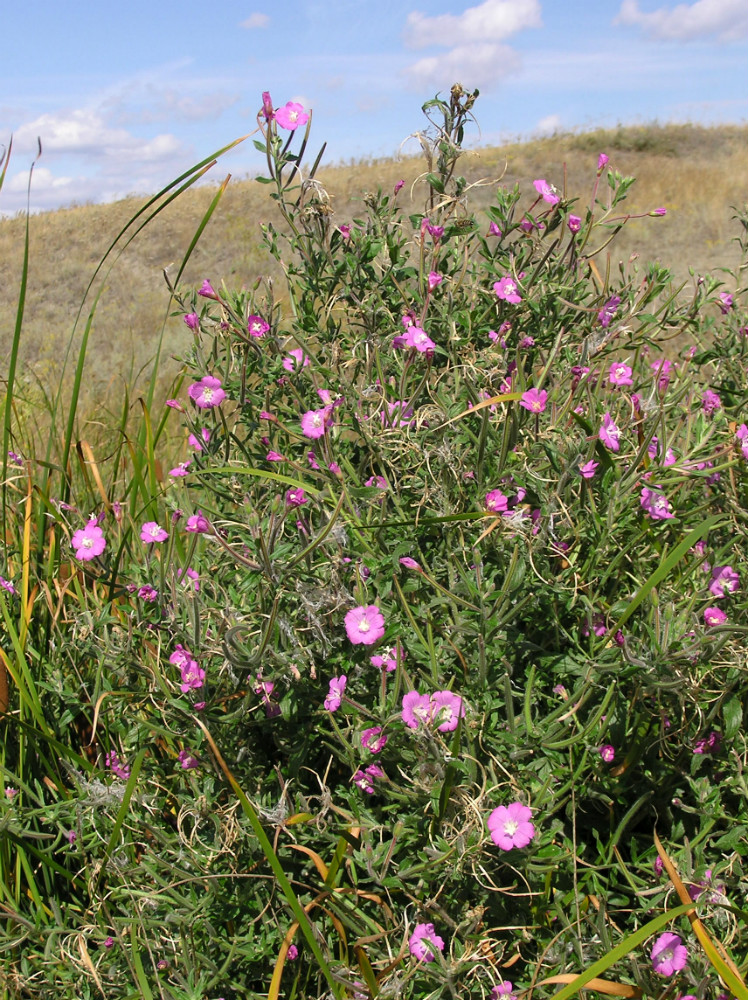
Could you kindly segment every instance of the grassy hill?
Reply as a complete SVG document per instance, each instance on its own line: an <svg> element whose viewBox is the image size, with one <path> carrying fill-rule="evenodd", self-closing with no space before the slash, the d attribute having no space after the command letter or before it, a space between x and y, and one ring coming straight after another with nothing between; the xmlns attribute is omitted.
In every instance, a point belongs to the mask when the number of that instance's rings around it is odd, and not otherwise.
<svg viewBox="0 0 748 1000"><path fill-rule="evenodd" d="M631 223L610 250L612 266L634 253L672 268L677 282L691 282L689 267L699 273L737 264L736 226L731 206L744 207L748 193L745 171L748 126L699 127L650 125L563 135L503 147L479 149L463 160L462 172L471 182L483 178L493 181L475 191L472 203L476 211L491 203L496 186L519 184L529 200L533 178L544 177L571 198L588 197L599 151L608 152L611 167L638 180L625 205L632 214L664 206L668 216ZM207 186L186 192L139 235L114 268L98 308L89 349L87 395L100 397L112 377L128 379L150 359L169 302L162 269L180 261L217 187ZM21 355L27 379L48 381L57 370L87 283L112 238L144 201L132 198L108 205L87 205L34 216L31 221L31 259ZM260 223L274 217L267 188L251 180L232 181L190 261L184 281L199 285L205 277L236 287L253 283L260 276L280 277L261 247ZM423 210L425 188L415 183L424 162L415 156L398 162L389 160L326 168L317 175L330 195L338 224L354 219L367 190L391 189L399 178L405 179L415 214ZM21 268L25 219L0 220L0 269L4 277L6 307L0 315L0 364L4 364L10 349ZM185 343L183 323L174 317L167 322L167 351L177 354ZM223 178L220 163L215 169L216 183Z"/></svg>

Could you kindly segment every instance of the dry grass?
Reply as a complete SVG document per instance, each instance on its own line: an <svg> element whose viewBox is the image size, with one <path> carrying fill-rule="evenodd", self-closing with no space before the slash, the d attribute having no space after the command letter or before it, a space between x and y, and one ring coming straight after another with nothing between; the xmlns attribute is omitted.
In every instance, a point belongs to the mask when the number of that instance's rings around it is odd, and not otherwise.
<svg viewBox="0 0 748 1000"><path fill-rule="evenodd" d="M464 157L462 171L468 179L493 178L510 187L518 182L529 200L532 180L544 176L571 197L588 198L600 150L607 152L615 169L638 180L625 206L632 214L666 206L668 217L632 222L611 251L612 266L633 254L671 266L678 281L689 280L689 266L697 273L736 265L738 257L731 206L745 207L748 191L744 167L748 150L748 127L654 126L558 136L500 148L481 149ZM87 391L100 398L110 378L127 379L151 358L168 301L162 270L181 258L216 189L207 186L186 193L141 234L116 265L96 315L89 353ZM130 199L113 204L77 207L37 216L31 220L31 263L22 348L27 377L51 378L57 368L88 280L115 233L141 206L138 200ZM266 187L246 179L231 184L193 256L184 280L198 286L205 277L233 288L251 284L261 275L279 276L261 248L259 224L274 215ZM362 214L362 194L378 187L388 190L402 177L409 187L423 168L423 161L416 157L396 162L391 160L328 168L318 175L331 195L338 223ZM0 316L0 359L6 359L11 344L23 243L24 219L0 220L0 268L5 278L6 307ZM179 352L184 343L184 328L177 318L167 321L167 351ZM477 212L492 201L495 184L478 189L472 205ZM423 188L415 185L413 212L423 210Z"/></svg>

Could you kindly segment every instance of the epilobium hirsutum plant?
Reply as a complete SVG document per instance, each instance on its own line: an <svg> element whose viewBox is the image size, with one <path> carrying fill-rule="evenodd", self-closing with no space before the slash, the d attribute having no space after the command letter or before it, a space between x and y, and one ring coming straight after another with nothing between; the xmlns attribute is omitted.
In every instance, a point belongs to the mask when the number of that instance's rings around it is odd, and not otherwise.
<svg viewBox="0 0 748 1000"><path fill-rule="evenodd" d="M288 306L280 306L269 283L235 293L217 282L179 293L188 334L184 385L163 415L183 422L184 451L170 456L171 476L121 487L130 507L59 511L70 540L48 556L71 567L77 603L53 621L58 659L46 686L66 707L48 739L71 742L84 726L86 747L50 797L40 788L5 802L9 830L53 819L57 839L38 848L50 887L71 903L58 920L86 941L88 976L162 996L521 996L543 979L595 969L639 992L660 991L664 974L680 994L718 988L718 979L656 864L655 825L688 886L703 925L744 963L735 931L744 900L746 623L746 331L740 288L705 280L677 294L661 266L610 268L606 248L628 218L623 207L631 183L603 153L590 166L591 198L574 200L547 175L528 194L499 187L486 215L470 214L470 184L457 172L475 99L458 88L427 103L426 171L410 202L403 188L366 193L361 219L341 220L305 157L312 119L303 107L263 95L258 142L284 226L263 226L264 243L288 276ZM48 725L43 704L27 725ZM15 906L41 913L33 894ZM0 592L7 623L14 596Z"/></svg>

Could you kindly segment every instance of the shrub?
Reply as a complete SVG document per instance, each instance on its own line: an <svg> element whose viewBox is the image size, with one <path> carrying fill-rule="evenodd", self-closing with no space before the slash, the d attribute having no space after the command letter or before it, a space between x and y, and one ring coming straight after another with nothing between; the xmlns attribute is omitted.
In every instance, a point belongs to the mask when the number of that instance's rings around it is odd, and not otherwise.
<svg viewBox="0 0 748 1000"><path fill-rule="evenodd" d="M369 192L360 218L338 226L327 193L304 162L312 123L299 105L276 110L265 94L258 141L286 228L263 226L264 246L285 270L290 307L282 311L270 283L236 291L209 282L177 294L190 344L183 359L186 382L162 417L183 421L185 448L160 476L147 422L129 464L120 455L108 485L88 468L72 502L50 507L36 565L54 565L57 592L9 582L0 596L14 711L4 715L7 794L2 809L6 947L27 989L65 980L58 955L111 995L214 996L501 996L617 960L615 978L647 994L672 975L680 992L701 992L708 965L683 919L680 938L664 928L679 915L652 839L655 825L712 934L734 939L744 900L745 809L746 565L748 342L738 294L709 276L679 295L661 265L607 267L604 250L629 218L622 207L631 184L602 154L592 165L590 204L578 206L540 177L530 197L497 186L487 230L470 214L470 188L457 171L476 96L457 88L426 104L424 211L409 215L405 190ZM5 483L19 501L35 475L30 463ZM22 567L22 531L8 541L8 565ZM31 604L45 624L30 627Z"/></svg>

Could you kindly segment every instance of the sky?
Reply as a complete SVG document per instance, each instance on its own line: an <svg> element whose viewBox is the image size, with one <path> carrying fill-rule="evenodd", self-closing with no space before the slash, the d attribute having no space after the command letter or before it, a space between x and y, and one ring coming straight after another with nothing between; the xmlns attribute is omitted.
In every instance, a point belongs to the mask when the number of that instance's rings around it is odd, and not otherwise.
<svg viewBox="0 0 748 1000"><path fill-rule="evenodd" d="M659 0L488 0L470 5L463 0L277 0L140 0L95 4L85 0L3 0L4 47L0 71L0 143L6 151L12 136L12 153L0 199L0 214L13 215L26 208L29 171L41 140L42 154L34 168L30 201L32 212L155 192L198 161L256 128L262 91L270 91L275 106L294 100L313 110L312 146L327 141L326 164L418 152L411 134L425 125L420 106L458 81L468 90L480 89L473 143L487 145L553 133L649 122L745 123L748 119L748 3L744 0L698 0L676 3ZM261 172L263 162L249 138L219 162L210 175L218 184L228 172L241 177Z"/></svg>

